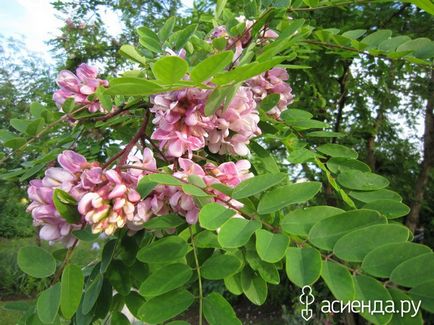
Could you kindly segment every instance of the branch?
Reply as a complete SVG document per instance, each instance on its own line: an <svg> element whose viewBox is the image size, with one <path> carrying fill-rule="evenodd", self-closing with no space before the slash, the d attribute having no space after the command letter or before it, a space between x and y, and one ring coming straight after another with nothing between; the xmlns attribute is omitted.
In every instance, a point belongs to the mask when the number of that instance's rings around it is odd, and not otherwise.
<svg viewBox="0 0 434 325"><path fill-rule="evenodd" d="M190 224L189 229L193 251L196 266L196 270L198 277L199 298L199 325L202 325L203 321L203 316L202 318L203 310L203 292L201 275L200 266L198 258L197 250L191 226Z"/></svg>

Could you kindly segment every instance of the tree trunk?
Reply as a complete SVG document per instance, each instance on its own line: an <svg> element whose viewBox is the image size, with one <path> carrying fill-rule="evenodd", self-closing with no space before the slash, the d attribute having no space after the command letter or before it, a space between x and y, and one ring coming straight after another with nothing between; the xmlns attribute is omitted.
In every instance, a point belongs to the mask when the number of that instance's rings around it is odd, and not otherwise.
<svg viewBox="0 0 434 325"><path fill-rule="evenodd" d="M344 68L342 76L340 77L338 81L340 86L340 95L336 103L336 105L338 109L334 126L334 132L338 132L340 131L340 127L342 120L343 114L343 110L345 106L347 100L348 88L348 81L350 77L351 73L350 72L350 67L353 61L351 60L344 64ZM334 143L336 142L336 138L333 138L332 141Z"/></svg>
<svg viewBox="0 0 434 325"><path fill-rule="evenodd" d="M384 112L385 108L383 104L380 104L380 107L378 108L377 115L374 122L373 129L368 138L367 139L367 156L366 161L371 170L375 172L376 164L375 150L376 146L375 139L380 129L383 122L384 116Z"/></svg>
<svg viewBox="0 0 434 325"><path fill-rule="evenodd" d="M434 71L433 69L428 85L428 97L426 106L425 117L424 146L423 159L420 168L418 177L415 186L414 198L411 207L410 213L406 220L406 224L413 232L416 230L419 223L419 219L420 211L422 206L425 189L428 182L431 170L434 164L434 111L433 113L434 105Z"/></svg>

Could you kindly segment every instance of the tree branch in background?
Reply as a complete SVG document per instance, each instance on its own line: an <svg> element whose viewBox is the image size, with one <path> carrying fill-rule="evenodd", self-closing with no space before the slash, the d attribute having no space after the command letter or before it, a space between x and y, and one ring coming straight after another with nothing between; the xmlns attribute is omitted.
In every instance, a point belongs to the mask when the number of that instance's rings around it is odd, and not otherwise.
<svg viewBox="0 0 434 325"><path fill-rule="evenodd" d="M425 191L429 178L431 170L434 164L434 86L434 71L432 69L428 86L428 96L425 113L425 128L423 140L424 140L424 144L423 159L420 165L419 174L414 188L414 198L411 207L410 213L406 220L406 224L414 233L419 223L420 216L420 212L422 205Z"/></svg>

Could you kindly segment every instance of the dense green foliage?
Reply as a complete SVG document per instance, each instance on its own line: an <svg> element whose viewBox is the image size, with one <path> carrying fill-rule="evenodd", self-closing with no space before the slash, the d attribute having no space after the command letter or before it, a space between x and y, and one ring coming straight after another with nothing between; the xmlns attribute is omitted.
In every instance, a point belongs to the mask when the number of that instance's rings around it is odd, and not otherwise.
<svg viewBox="0 0 434 325"><path fill-rule="evenodd" d="M21 60L20 81L7 69L12 61L6 56L2 62L1 103L2 184L13 189L1 192L0 237L26 236L32 233L24 216L24 182L42 173L63 149L73 149L91 160L113 163L113 157L138 134L147 140L154 129L142 121L148 119L149 98L156 94L187 88L211 89L204 111L208 117L228 104L241 83L276 66L288 69L295 100L277 121L266 113L277 103L271 94L261 101L259 110L262 135L249 144L254 175L233 188L205 185L200 178L178 179L170 174L166 157L159 150L158 172L143 177L136 188L144 199L158 184L174 186L192 197L200 208L198 223L191 226L176 214L153 218L131 237L121 228L106 240L100 257L87 264L71 259L76 246L96 240L88 227L73 232L76 239L72 247L57 254L36 246L22 248L17 256L19 268L32 277L43 278L35 303L22 306L23 322L51 324L70 320L75 324L89 324L98 320L110 320L114 324L129 323L121 311L124 304L136 318L147 323L165 323L190 309L199 311L198 324L204 319L210 324L241 324L232 305L241 294L254 305L262 305L268 300L297 299L303 285L313 286L316 297L342 300L421 301L422 310L411 321L418 324L431 321L433 312L434 256L430 248L434 242L432 218L432 178L434 131L433 106L434 7L430 2L416 1L401 3L296 1L292 2L218 1L215 10L209 3L200 3L188 14L174 18L180 3L104 2L104 6L119 10L126 29L117 41L107 36L103 22L96 12L95 22L83 28L74 27L96 10L95 1L83 1L79 5L58 1L54 6L62 13L73 11L78 15L63 30L64 35L52 43L60 53L71 55L59 65L73 70L82 61L100 62L110 78L110 86L95 93L104 107L118 106L121 114L77 112L72 102L64 105L61 113L49 99L53 86L44 69L32 69L34 63ZM233 38L251 35L242 56L236 57L232 48L222 40L207 41L211 29L223 24ZM78 217L75 201L60 190L53 195L56 208L64 219L73 224ZM411 323L398 315L361 313L361 317L374 324ZM237 161L229 155L220 156L201 149L198 159L213 162ZM240 208L224 200L225 206L210 201L216 190L244 204ZM351 315L322 315L317 312L316 321L354 321ZM279 32L277 38L267 43L260 39L264 26ZM186 58L165 54L166 47L176 51L186 49ZM235 19L240 14L256 22L249 28ZM299 314L299 303L294 301L290 314ZM423 118L425 122L425 135L421 143L415 134L422 135ZM301 320L296 315L287 322ZM21 84L21 79L35 82ZM65 123L72 118L78 123Z"/></svg>

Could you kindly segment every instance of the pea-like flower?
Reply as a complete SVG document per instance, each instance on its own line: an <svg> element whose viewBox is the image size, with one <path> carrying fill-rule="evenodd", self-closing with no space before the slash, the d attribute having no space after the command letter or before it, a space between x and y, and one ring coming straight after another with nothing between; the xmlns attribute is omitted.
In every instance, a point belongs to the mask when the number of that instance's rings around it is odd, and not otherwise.
<svg viewBox="0 0 434 325"><path fill-rule="evenodd" d="M58 76L56 81L60 89L55 92L52 98L60 109L67 98L73 98L76 105L86 106L89 111L93 113L98 112L106 112L97 98L90 99L89 96L94 94L99 86L108 87L108 80L97 79L98 73L97 68L83 63L77 68L75 75L71 71L65 70L61 71Z"/></svg>

